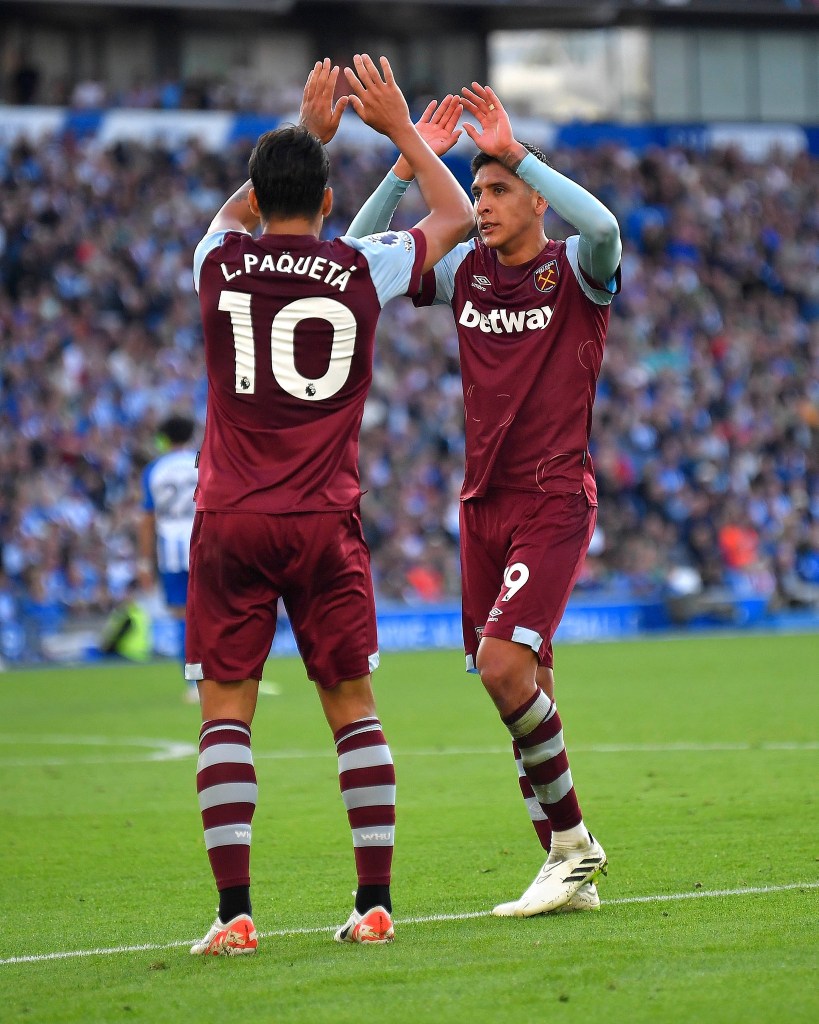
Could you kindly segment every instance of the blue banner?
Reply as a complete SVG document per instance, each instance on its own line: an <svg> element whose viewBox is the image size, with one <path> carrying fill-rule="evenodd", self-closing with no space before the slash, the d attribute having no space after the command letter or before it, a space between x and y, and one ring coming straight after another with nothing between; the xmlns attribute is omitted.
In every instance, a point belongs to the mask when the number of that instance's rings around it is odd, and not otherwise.
<svg viewBox="0 0 819 1024"><path fill-rule="evenodd" d="M104 144L127 139L140 141L148 145L159 143L175 144L187 138L196 138L206 148L217 150L236 144L251 145L260 134L285 122L291 123L299 119L297 110L282 118L260 114L209 111L122 109L79 111L53 107L7 107L0 107L0 144L24 137L36 139L46 134L70 134L78 138L94 137ZM803 125L792 123L747 123L733 122L663 124L589 123L577 122L558 124L525 120L527 132L542 135L541 141L548 140L547 147L592 147L614 143L638 152L654 146L666 147L673 145L700 150L735 145L749 156L762 159L774 146L789 152L807 151L819 157L819 125ZM392 143L349 114L342 121L338 135L341 141L391 148ZM452 153L453 161L467 162L475 148L465 136Z"/></svg>

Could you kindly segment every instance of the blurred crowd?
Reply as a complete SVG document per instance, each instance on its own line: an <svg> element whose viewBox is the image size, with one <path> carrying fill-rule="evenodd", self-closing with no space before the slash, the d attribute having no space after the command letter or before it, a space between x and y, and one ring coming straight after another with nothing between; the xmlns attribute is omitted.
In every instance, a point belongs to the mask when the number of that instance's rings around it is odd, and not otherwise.
<svg viewBox="0 0 819 1024"><path fill-rule="evenodd" d="M599 525L578 587L588 594L667 599L680 622L705 610L730 616L733 602L749 595L763 597L772 608L819 607L819 170L809 156L774 154L761 163L748 162L736 151L653 150L640 155L616 146L551 153L554 165L586 186L616 213L624 235L623 292L615 301L596 406L592 449L600 491ZM66 137L0 148L0 637L10 623L24 623L29 654L39 638L85 616L103 616L125 596L135 573L141 470L155 455L156 425L171 411L192 412L201 430L206 410L198 305L191 283L191 254L215 210L246 177L247 147L216 157L192 143L171 151L128 143L106 149ZM463 458L462 402L454 328L448 308L419 309L400 299L386 307L379 325L374 383L361 434L362 510L380 600L430 604L458 597L458 500ZM330 146L336 205L327 235L341 234L385 170L385 154L344 147ZM411 192L395 224L413 223L421 209ZM571 230L550 214L546 231L555 238Z"/></svg>
<svg viewBox="0 0 819 1024"><path fill-rule="evenodd" d="M284 115L299 108L305 81L299 78L271 81L265 76L252 76L242 61L226 72L192 75L185 78L168 77L163 79L137 74L127 86L116 88L102 78L58 76L46 73L27 51L21 51L11 58L12 69L0 83L0 101L17 106L56 106L78 111L100 111L114 108L168 110L214 110L269 115Z"/></svg>
<svg viewBox="0 0 819 1024"><path fill-rule="evenodd" d="M233 75L196 76L186 79L167 78L164 82L138 76L126 88L114 89L102 79L80 78L75 80L52 78L43 83L39 69L26 61L7 84L5 91L7 101L15 105L40 105L64 107L74 110L105 110L113 108L171 110L214 110L279 115L298 109L304 85L303 81L269 83L251 80L237 68Z"/></svg>

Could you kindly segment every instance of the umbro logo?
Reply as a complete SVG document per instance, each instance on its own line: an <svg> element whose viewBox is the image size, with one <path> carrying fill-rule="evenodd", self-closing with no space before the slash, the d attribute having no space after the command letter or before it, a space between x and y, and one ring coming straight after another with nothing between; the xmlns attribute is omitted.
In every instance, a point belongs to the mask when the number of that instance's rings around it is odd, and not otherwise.
<svg viewBox="0 0 819 1024"><path fill-rule="evenodd" d="M491 286L491 280L485 276L476 274L472 276L472 283L474 287L481 291L484 291Z"/></svg>

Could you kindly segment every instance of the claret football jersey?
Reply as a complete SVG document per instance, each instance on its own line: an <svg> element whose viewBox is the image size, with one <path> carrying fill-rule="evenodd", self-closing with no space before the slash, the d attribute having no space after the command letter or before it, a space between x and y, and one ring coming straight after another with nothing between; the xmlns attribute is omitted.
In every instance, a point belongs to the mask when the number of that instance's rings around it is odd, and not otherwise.
<svg viewBox="0 0 819 1024"><path fill-rule="evenodd" d="M241 231L213 232L201 241L194 256L194 280L200 297L208 387L206 427L200 457L196 507L200 510L278 513L352 508L359 502L358 441L365 400L371 382L375 327L381 307L395 295L417 293L426 249L423 233L414 230L324 241L305 235L262 235L257 238Z"/></svg>
<svg viewBox="0 0 819 1024"><path fill-rule="evenodd" d="M548 241L535 260L511 268L500 263L495 252L477 238L458 246L423 277L421 293L414 300L416 304L451 303L457 327L465 407L466 463L462 500L478 497L493 487L550 492L585 492L591 502L596 502L596 486L588 448L596 383L602 361L611 299L619 287L619 273L608 282L594 282L586 276L577 261L578 235L564 241Z"/></svg>

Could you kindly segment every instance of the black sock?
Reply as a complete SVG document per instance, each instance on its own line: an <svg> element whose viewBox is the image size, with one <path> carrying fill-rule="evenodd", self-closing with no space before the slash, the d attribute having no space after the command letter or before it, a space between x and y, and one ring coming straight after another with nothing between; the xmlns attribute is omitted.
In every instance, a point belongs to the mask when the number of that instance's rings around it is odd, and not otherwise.
<svg viewBox="0 0 819 1024"><path fill-rule="evenodd" d="M220 899L218 917L224 925L237 916L245 914L251 917L250 886L235 886L221 890L219 894Z"/></svg>
<svg viewBox="0 0 819 1024"><path fill-rule="evenodd" d="M361 915L376 906L381 906L391 914L392 906L389 885L364 885L358 887L355 902L355 908Z"/></svg>

